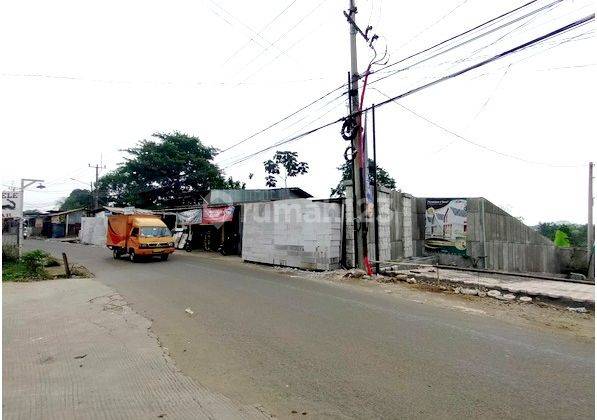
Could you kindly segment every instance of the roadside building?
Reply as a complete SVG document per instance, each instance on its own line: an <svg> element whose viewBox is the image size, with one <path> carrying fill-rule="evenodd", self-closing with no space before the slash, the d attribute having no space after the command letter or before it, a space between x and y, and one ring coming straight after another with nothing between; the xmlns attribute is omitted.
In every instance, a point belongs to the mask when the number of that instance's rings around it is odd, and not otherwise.
<svg viewBox="0 0 597 420"><path fill-rule="evenodd" d="M77 237L81 227L81 219L89 213L85 208L79 208L65 211L50 211L43 213L26 215L25 223L29 232L33 236L38 236L50 238L54 238Z"/></svg>
<svg viewBox="0 0 597 420"><path fill-rule="evenodd" d="M204 202L193 206L164 209L163 213L165 218L168 219L168 213L176 214L173 221L170 215L168 226L176 227L180 234L177 238L177 248L183 248L187 243L191 249L207 251L219 251L226 254L241 255L243 246L243 223L245 206L254 203L268 202L306 198L310 199L311 195L299 188L278 188L276 189L241 189L211 190L204 198Z"/></svg>

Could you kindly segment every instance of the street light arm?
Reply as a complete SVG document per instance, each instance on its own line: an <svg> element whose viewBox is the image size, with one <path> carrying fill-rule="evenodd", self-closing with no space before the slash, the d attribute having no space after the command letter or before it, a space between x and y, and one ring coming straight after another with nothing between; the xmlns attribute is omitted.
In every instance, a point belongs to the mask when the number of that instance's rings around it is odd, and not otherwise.
<svg viewBox="0 0 597 420"><path fill-rule="evenodd" d="M23 190L28 187L35 183L40 183L44 182L44 180L34 179L21 179L21 190ZM27 182L26 184L24 183Z"/></svg>

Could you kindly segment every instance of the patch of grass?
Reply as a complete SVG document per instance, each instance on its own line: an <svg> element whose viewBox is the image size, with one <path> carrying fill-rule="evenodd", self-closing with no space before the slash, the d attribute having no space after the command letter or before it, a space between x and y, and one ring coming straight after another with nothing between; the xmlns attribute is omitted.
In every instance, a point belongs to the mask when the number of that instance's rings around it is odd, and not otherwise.
<svg viewBox="0 0 597 420"><path fill-rule="evenodd" d="M40 279L37 277L40 273L32 274L26 264L20 261L3 261L2 266L2 281L30 281L28 280Z"/></svg>
<svg viewBox="0 0 597 420"><path fill-rule="evenodd" d="M41 250L36 250L25 253L20 260L10 259L3 259L2 268L2 281L23 281L47 279L49 276L45 269L50 263L57 262L53 257Z"/></svg>

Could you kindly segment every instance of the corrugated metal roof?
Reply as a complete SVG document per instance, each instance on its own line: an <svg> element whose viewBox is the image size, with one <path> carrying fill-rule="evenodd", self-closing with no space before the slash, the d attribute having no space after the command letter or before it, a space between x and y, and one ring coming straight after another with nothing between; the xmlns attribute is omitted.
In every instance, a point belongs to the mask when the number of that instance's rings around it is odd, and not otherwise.
<svg viewBox="0 0 597 420"><path fill-rule="evenodd" d="M293 187L291 188L263 189L241 189L219 190L213 190L207 195L206 200L210 205L227 204L236 204L256 202L272 201L289 199L306 198L312 197L310 194L299 188Z"/></svg>
<svg viewBox="0 0 597 420"><path fill-rule="evenodd" d="M49 212L46 214L40 214L37 216L33 216L36 217L51 217L63 215L78 212L86 211L86 208L76 208L78 209L74 209L65 211L61 211Z"/></svg>

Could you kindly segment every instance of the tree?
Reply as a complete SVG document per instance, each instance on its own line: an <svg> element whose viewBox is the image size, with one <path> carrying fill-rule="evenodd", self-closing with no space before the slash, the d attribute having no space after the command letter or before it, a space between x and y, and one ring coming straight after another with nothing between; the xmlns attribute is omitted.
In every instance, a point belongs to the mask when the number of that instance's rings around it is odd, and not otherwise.
<svg viewBox="0 0 597 420"><path fill-rule="evenodd" d="M563 231L558 229L555 231L554 244L555 246L563 248L569 248L571 245L568 235Z"/></svg>
<svg viewBox="0 0 597 420"><path fill-rule="evenodd" d="M287 187L287 181L288 177L293 177L307 173L309 168L307 162L298 162L298 155L296 152L286 151L276 151L273 158L264 162L264 168L267 174L270 174L265 177L267 187L276 187L278 180L283 180L284 184L284 187Z"/></svg>
<svg viewBox="0 0 597 420"><path fill-rule="evenodd" d="M118 168L102 177L98 184L102 197L117 206L133 206L143 208L171 207L201 203L204 195L211 189L245 188L239 183L231 178L225 179L220 168L212 162L218 150L204 145L198 138L177 132L172 133L157 133L152 136L156 139L139 141L138 146L123 150L130 156Z"/></svg>
<svg viewBox="0 0 597 420"><path fill-rule="evenodd" d="M344 197L345 195L345 187L343 182L346 181L352 180L352 170L353 172L352 162L346 162L337 168L341 173L341 179L337 186L331 189L331 196ZM378 186L383 186L392 189L396 189L396 182L394 178L390 176L386 170L379 166L377 168L377 176ZM372 159L368 159L368 167L369 183L374 184L374 163Z"/></svg>
<svg viewBox="0 0 597 420"><path fill-rule="evenodd" d="M86 208L92 206L91 195L91 191L84 189L74 189L63 201L59 203L59 210L64 211L76 209L81 208Z"/></svg>
<svg viewBox="0 0 597 420"><path fill-rule="evenodd" d="M543 222L536 225L536 230L544 236L555 242L557 235L562 239L562 233L566 235L566 238L569 242L569 246L576 247L586 247L587 243L587 224L577 224L566 222L552 223L554 222ZM562 232L558 235L557 231Z"/></svg>

